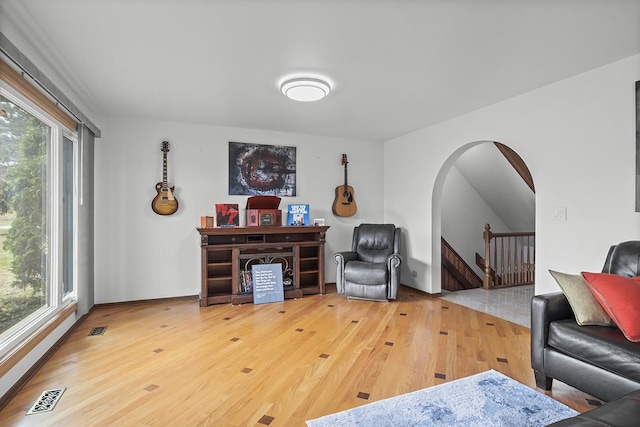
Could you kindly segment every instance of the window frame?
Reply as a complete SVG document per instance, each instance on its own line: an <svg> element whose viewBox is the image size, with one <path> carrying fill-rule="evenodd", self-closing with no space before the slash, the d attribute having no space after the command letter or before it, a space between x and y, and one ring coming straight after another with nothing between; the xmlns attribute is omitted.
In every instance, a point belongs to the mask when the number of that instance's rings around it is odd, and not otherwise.
<svg viewBox="0 0 640 427"><path fill-rule="evenodd" d="M72 217L71 240L72 238L71 271L72 279L71 290L65 294L64 273L64 266L61 265L62 270L60 287L61 299L61 303L70 302L76 303L78 292L78 263L79 255L78 251L79 241L79 219L80 191L81 187L80 182L81 177L80 172L80 149L79 138L76 132L72 132L67 128L63 126L62 130L60 151L62 152L61 169L61 173L64 173L64 139L68 139L73 144L72 153L72 181L71 186L72 190L71 213ZM64 206L62 209L61 227L64 235L63 238L67 235L64 226ZM64 252L61 248L61 261L64 262ZM60 188L63 192L64 183L62 182Z"/></svg>
<svg viewBox="0 0 640 427"><path fill-rule="evenodd" d="M51 128L48 152L47 167L48 191L45 208L49 211L47 222L48 253L46 269L47 273L47 305L40 308L23 319L5 332L0 340L0 375L4 375L19 360L10 360L13 356L27 348L34 348L50 331L51 325L59 324L75 309L77 301L78 253L78 206L79 148L77 132L67 127L42 108L1 79L0 94ZM65 137L73 143L71 199L72 207L72 253L71 266L72 284L71 291L65 296L63 280L64 263L63 240L65 236L64 220L63 193L64 141ZM43 336L38 336L43 331L47 333ZM64 319L57 319L62 315ZM35 338L35 342L28 343Z"/></svg>

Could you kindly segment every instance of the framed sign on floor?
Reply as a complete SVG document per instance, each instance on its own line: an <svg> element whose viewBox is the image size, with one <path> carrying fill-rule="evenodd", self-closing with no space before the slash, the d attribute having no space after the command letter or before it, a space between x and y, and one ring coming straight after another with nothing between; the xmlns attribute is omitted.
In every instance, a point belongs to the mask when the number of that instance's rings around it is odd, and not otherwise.
<svg viewBox="0 0 640 427"><path fill-rule="evenodd" d="M252 272L253 294L253 300L254 304L259 304L284 301L284 293L283 284L282 267L280 263L274 263L272 264L255 264L251 266Z"/></svg>

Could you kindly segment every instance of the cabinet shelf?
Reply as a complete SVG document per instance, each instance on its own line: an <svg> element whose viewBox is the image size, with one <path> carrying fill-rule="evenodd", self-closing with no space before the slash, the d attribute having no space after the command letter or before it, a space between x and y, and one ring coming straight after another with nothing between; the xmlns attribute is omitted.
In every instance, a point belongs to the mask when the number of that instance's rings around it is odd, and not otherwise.
<svg viewBox="0 0 640 427"><path fill-rule="evenodd" d="M280 226L264 227L198 228L201 240L202 278L201 306L223 303L241 304L253 301L253 294L249 292L242 292L241 281L241 271L249 268L254 263L282 263L283 269L292 273L293 283L284 287L284 298L298 298L308 294L325 294L324 271L324 252L325 236L328 226L293 227Z"/></svg>
<svg viewBox="0 0 640 427"><path fill-rule="evenodd" d="M213 292L209 292L208 298L213 298L223 296L228 296L228 294L223 292L217 292L219 293Z"/></svg>
<svg viewBox="0 0 640 427"><path fill-rule="evenodd" d="M221 276L207 277L206 279L208 283L213 284L218 284L228 282L230 282L233 278L232 274L227 276Z"/></svg>

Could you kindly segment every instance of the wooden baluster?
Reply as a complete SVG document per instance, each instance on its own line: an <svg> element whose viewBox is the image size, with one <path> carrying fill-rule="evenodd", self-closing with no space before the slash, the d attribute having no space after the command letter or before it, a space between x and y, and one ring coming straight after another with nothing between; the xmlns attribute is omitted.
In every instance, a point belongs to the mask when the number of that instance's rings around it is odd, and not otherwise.
<svg viewBox="0 0 640 427"><path fill-rule="evenodd" d="M508 237L504 239L506 243L506 251L504 268L505 268L506 279L506 283L507 285L511 283L512 281L512 276L511 278L512 272L511 249L512 245L511 244L511 239L512 238Z"/></svg>
<svg viewBox="0 0 640 427"><path fill-rule="evenodd" d="M527 236L527 241L526 246L527 244L526 251L526 255L527 259L525 267L526 268L525 270L524 281L527 282L529 281L529 273L531 265L529 261L529 255L531 251L529 246L530 242L529 236ZM524 246L524 241L523 244Z"/></svg>
<svg viewBox="0 0 640 427"><path fill-rule="evenodd" d="M517 281L517 245L518 247L517 236L516 238L515 236L510 239L513 240L513 246L512 244L513 254L511 264L512 271L511 278L511 284L516 283Z"/></svg>
<svg viewBox="0 0 640 427"><path fill-rule="evenodd" d="M485 243L484 269L483 288L488 289L490 288L492 284L490 256L490 244L491 238L490 225L486 223L483 236Z"/></svg>
<svg viewBox="0 0 640 427"><path fill-rule="evenodd" d="M519 250L520 258L518 264L518 279L520 283L522 283L524 278L524 267L525 269L524 260L524 243L522 238L518 238L519 246L520 252Z"/></svg>
<svg viewBox="0 0 640 427"><path fill-rule="evenodd" d="M525 242L525 241L524 237L522 242L523 248L522 254L523 258L522 260L523 268L523 281L527 281L528 279L528 270L529 266L528 261L528 246Z"/></svg>
<svg viewBox="0 0 640 427"><path fill-rule="evenodd" d="M498 245L498 241L494 237L493 242L493 250L494 254L493 261L493 271L494 277L493 275L494 283L493 281L494 286L498 285L498 273L499 275L498 266L498 251L497 253Z"/></svg>
<svg viewBox="0 0 640 427"><path fill-rule="evenodd" d="M516 263L517 276L516 278L519 283L522 281L522 274L523 264L522 253L523 247L521 239L517 238L516 239Z"/></svg>
<svg viewBox="0 0 640 427"><path fill-rule="evenodd" d="M512 242L513 238L511 237L507 237L507 260L508 280L508 284L514 283L513 282L513 269L512 248Z"/></svg>
<svg viewBox="0 0 640 427"><path fill-rule="evenodd" d="M528 235L527 237L526 252L526 272L525 279L528 283L529 280L531 267L530 260L531 256L530 239Z"/></svg>
<svg viewBox="0 0 640 427"><path fill-rule="evenodd" d="M509 284L513 284L515 281L515 258L516 250L515 245L516 243L514 237L508 237L508 246L509 258L508 262L509 274Z"/></svg>
<svg viewBox="0 0 640 427"><path fill-rule="evenodd" d="M513 283L513 264L514 262L512 256L512 242L513 238L508 236L507 241L507 264L508 274L509 278L508 283L509 284Z"/></svg>
<svg viewBox="0 0 640 427"><path fill-rule="evenodd" d="M515 274L514 279L518 283L521 279L520 274L521 270L520 265L521 259L519 259L518 254L519 256L520 243L519 239L515 236L514 243L515 247L514 248L514 270Z"/></svg>
<svg viewBox="0 0 640 427"><path fill-rule="evenodd" d="M532 268L533 272L532 270L531 282L534 282L535 278L535 274L536 256L536 239L534 234L533 239L533 251Z"/></svg>
<svg viewBox="0 0 640 427"><path fill-rule="evenodd" d="M501 270L501 275L503 279L502 283L501 284L503 285L508 282L507 271L505 268L505 242L504 238L500 238L501 246L500 266Z"/></svg>

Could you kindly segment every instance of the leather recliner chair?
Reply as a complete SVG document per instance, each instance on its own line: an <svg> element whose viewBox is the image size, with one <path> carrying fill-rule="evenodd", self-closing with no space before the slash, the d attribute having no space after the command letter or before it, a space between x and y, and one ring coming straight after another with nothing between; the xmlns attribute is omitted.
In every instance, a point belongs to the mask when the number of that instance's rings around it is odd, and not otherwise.
<svg viewBox="0 0 640 427"><path fill-rule="evenodd" d="M333 258L337 266L337 273L336 282L338 293L344 294L349 298L367 299L384 301L395 300L400 282L400 268L401 262L400 249L401 229L392 224L362 224L354 228L351 251L337 252Z"/></svg>

